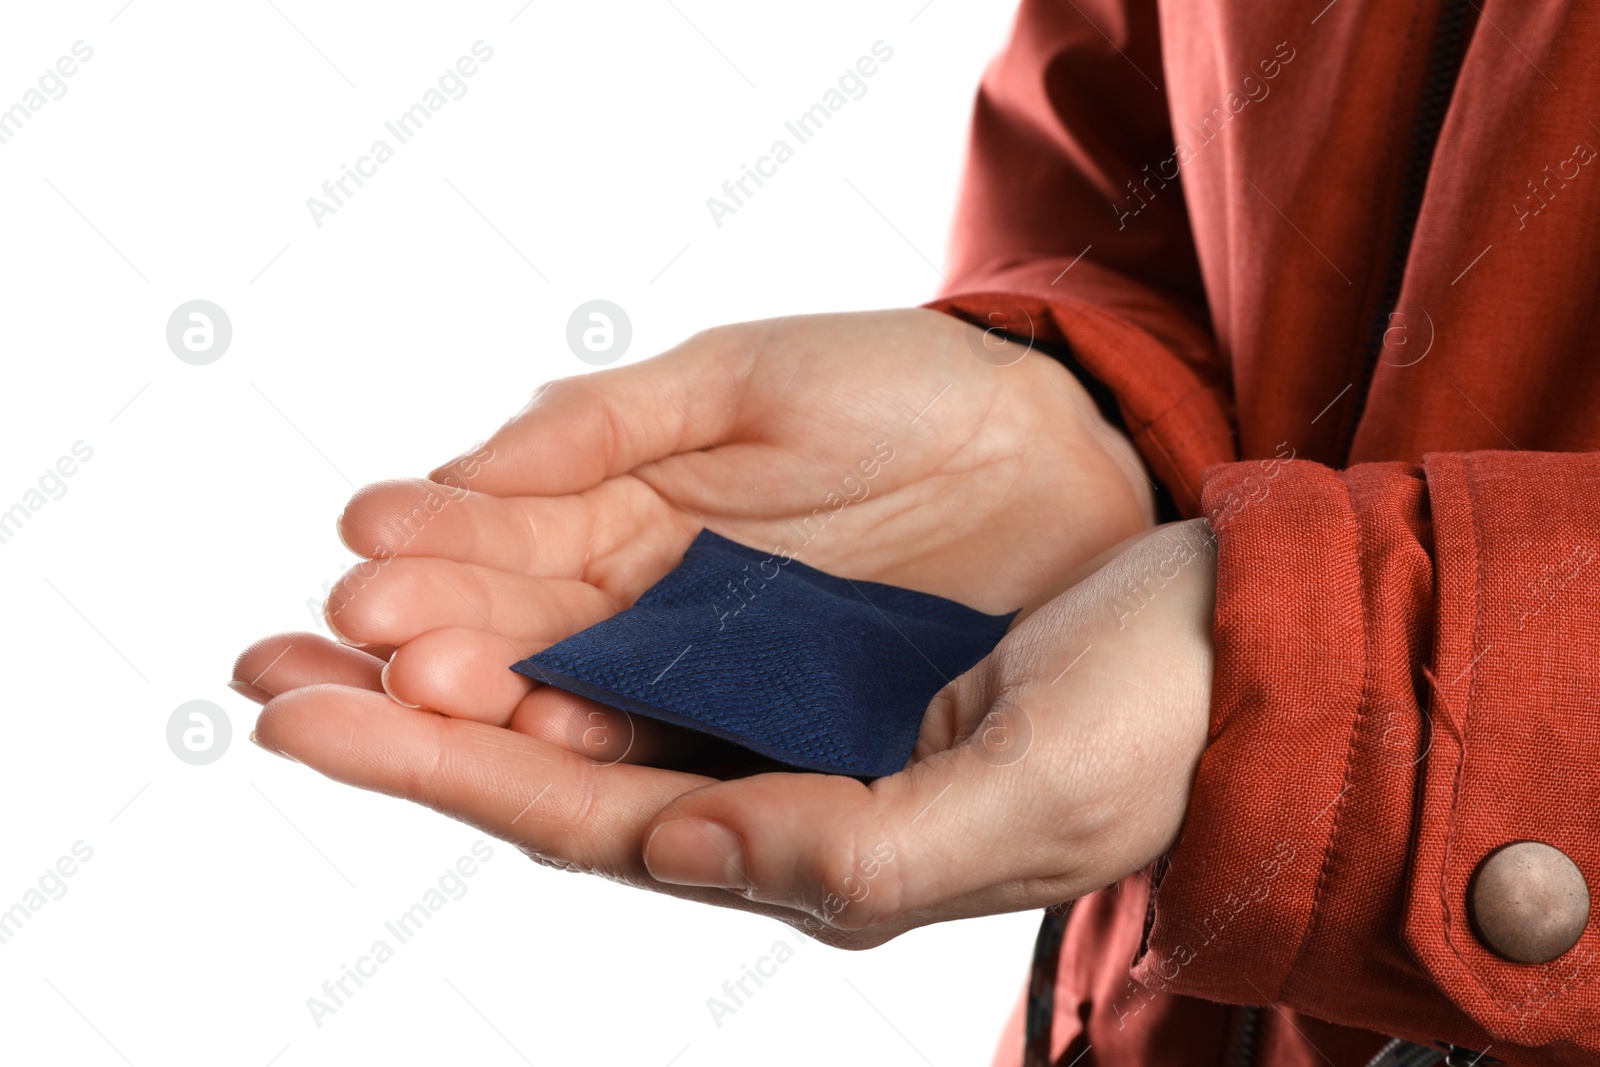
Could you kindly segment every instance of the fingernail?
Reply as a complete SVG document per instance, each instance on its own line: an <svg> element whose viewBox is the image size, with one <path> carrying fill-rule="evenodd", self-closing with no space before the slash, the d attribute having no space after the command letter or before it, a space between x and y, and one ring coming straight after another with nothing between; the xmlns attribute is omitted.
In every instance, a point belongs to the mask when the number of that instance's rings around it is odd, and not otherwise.
<svg viewBox="0 0 1600 1067"><path fill-rule="evenodd" d="M365 649L371 647L370 645L354 641L341 632L335 624L333 620L338 611L342 611L342 606L330 612L329 606L332 602L331 596L329 601L325 602L323 614L325 624L336 639L342 644L359 649Z"/></svg>
<svg viewBox="0 0 1600 1067"><path fill-rule="evenodd" d="M660 881L680 885L725 888L746 888L749 883L743 872L744 857L741 839L732 830L718 823L704 819L684 818L669 821L657 826L645 844L644 860L651 875Z"/></svg>
<svg viewBox="0 0 1600 1067"><path fill-rule="evenodd" d="M255 730L252 730L249 736L249 741L263 750L293 762L301 763L293 757L279 750L269 747L260 741Z"/></svg>
<svg viewBox="0 0 1600 1067"><path fill-rule="evenodd" d="M345 534L344 521L344 515L342 511L336 518L336 531L338 539L342 545L354 552Z"/></svg>
<svg viewBox="0 0 1600 1067"><path fill-rule="evenodd" d="M249 683L237 680L231 680L226 683L227 687L242 696L258 704L263 705L273 698L271 694Z"/></svg>
<svg viewBox="0 0 1600 1067"><path fill-rule="evenodd" d="M409 703L397 697L390 685L389 672L393 661L385 662L380 672L380 680L382 687L391 700L404 707L412 709L420 709L423 705Z"/></svg>
<svg viewBox="0 0 1600 1067"><path fill-rule="evenodd" d="M427 476L428 480L440 484L445 484L446 479L451 478L461 482L459 465L473 454L472 450L468 450L433 469Z"/></svg>

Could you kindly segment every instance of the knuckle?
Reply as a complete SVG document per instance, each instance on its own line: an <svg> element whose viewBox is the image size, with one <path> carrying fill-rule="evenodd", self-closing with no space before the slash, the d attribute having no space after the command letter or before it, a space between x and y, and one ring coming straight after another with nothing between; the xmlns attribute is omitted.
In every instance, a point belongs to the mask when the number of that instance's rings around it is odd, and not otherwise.
<svg viewBox="0 0 1600 1067"><path fill-rule="evenodd" d="M460 581L464 588L460 599L465 599L472 614L480 621L494 627L494 620L503 614L499 587L491 577L492 573L486 569L456 565L447 567ZM441 571L438 577L449 585L451 579Z"/></svg>
<svg viewBox="0 0 1600 1067"><path fill-rule="evenodd" d="M734 341L744 333L743 323L720 323L697 330L685 344L696 347L722 347Z"/></svg>
<svg viewBox="0 0 1600 1067"><path fill-rule="evenodd" d="M547 381L535 387L530 393L527 409L548 404L573 392L589 374L585 374ZM517 417L513 416L506 424L515 423Z"/></svg>
<svg viewBox="0 0 1600 1067"><path fill-rule="evenodd" d="M445 798L449 795L448 782L450 771L449 750L444 734L445 720L441 718L434 723L431 741L431 758L424 758L408 764L401 781L401 795L406 799L443 814L450 814Z"/></svg>
<svg viewBox="0 0 1600 1067"><path fill-rule="evenodd" d="M575 863L582 869L586 843L597 839L600 814L596 784L598 780L592 771L596 764L574 764L571 777L559 787L550 789L548 796L541 803L542 812L537 823L539 830L537 842L524 842L545 855L560 858L562 862Z"/></svg>
<svg viewBox="0 0 1600 1067"><path fill-rule="evenodd" d="M588 869L577 863L554 856L527 845L518 845L518 851L535 863L564 873L583 874L593 873Z"/></svg>
<svg viewBox="0 0 1600 1067"><path fill-rule="evenodd" d="M827 861L819 879L822 895L818 906L811 914L836 932L860 933L900 917L903 894L895 865L876 862L867 853L858 853L852 841L849 851L841 850Z"/></svg>

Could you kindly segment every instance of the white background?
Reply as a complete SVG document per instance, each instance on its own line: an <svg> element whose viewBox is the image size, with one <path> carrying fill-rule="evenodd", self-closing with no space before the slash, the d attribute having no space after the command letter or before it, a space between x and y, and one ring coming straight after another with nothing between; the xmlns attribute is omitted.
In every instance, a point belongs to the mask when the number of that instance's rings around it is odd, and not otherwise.
<svg viewBox="0 0 1600 1067"><path fill-rule="evenodd" d="M456 899L319 1028L306 1003L361 954L482 836L423 809L342 787L245 743L257 709L225 688L234 654L263 633L323 627L313 608L353 559L335 539L333 519L357 485L422 472L488 435L542 381L586 370L564 343L568 314L592 297L616 301L633 320L632 361L712 324L781 314L917 305L938 285L975 85L1010 23L1008 3L833 0L790 6L691 0L609 3L310 4L304 0L103 0L93 3L8 5L0 40L0 109L13 105L80 39L94 55L0 150L5 387L0 455L0 512L27 500L45 473L80 440L94 452L0 549L5 674L0 911L18 902L77 841L93 854L0 950L0 1062L88 1064L602 1063L631 1064L985 1064L1023 982L1036 914L943 925L866 954L837 953L770 921L691 905L535 866L501 843ZM705 205L881 39L894 57L720 229ZM305 201L355 159L480 39L494 57L335 214L314 225ZM207 367L181 363L165 344L168 315L196 297L219 303L233 322L232 347ZM176 706L198 698L226 708L233 743L217 763L190 767L168 751L165 725ZM714 1023L705 1001L782 938L797 952L737 1014Z"/></svg>

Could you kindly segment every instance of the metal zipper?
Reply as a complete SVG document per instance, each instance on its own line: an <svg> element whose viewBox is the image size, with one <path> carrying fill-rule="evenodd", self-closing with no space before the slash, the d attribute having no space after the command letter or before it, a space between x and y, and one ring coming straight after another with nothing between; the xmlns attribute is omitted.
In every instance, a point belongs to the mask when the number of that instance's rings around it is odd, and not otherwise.
<svg viewBox="0 0 1600 1067"><path fill-rule="evenodd" d="M1401 186L1395 226L1402 233L1392 246L1365 339L1363 361L1350 414L1345 419L1340 465L1347 465L1354 440L1407 265L1420 208L1443 120L1453 94L1476 9L1470 0L1443 0L1414 120ZM1066 915L1047 912L1036 945L1026 1016L1024 1064L1030 1067L1048 1062L1054 1001L1054 980ZM1239 1007L1227 1057L1228 1067L1254 1067L1263 1007ZM1443 1058L1443 1053L1397 1041L1380 1052L1378 1061L1393 1057L1407 1067L1420 1067L1432 1057Z"/></svg>
<svg viewBox="0 0 1600 1067"><path fill-rule="evenodd" d="M1375 311L1368 324L1363 361L1351 410L1346 419L1340 454L1340 467L1347 465L1390 318L1397 304L1422 199L1442 123L1458 76L1472 10L1471 0L1444 0L1430 53L1402 177L1396 227L1403 235L1394 242L1382 280ZM1257 1041L1264 1008L1243 1007L1236 1010L1234 1031L1226 1059L1227 1067L1254 1067Z"/></svg>
<svg viewBox="0 0 1600 1067"><path fill-rule="evenodd" d="M1056 984L1066 924L1076 900L1046 909L1036 938L1025 1011L1025 1027L1023 1067L1050 1067Z"/></svg>
<svg viewBox="0 0 1600 1067"><path fill-rule="evenodd" d="M1415 233L1416 224L1443 120L1453 94L1477 8L1468 0L1443 0L1418 102L1400 188L1400 195L1394 227L1400 235L1394 242L1383 273L1374 312L1368 322L1364 346L1364 361L1356 379L1352 407L1345 420L1339 466L1347 466L1355 437L1398 298Z"/></svg>
<svg viewBox="0 0 1600 1067"><path fill-rule="evenodd" d="M1227 1067L1254 1067L1258 1040L1264 1008L1253 1006L1246 1006L1235 1009L1235 1022L1227 1060Z"/></svg>

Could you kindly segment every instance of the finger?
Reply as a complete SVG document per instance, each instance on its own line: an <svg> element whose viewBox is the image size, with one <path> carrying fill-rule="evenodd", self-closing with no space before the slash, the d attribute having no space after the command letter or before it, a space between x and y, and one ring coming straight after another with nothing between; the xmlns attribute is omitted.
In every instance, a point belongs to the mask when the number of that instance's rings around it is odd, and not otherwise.
<svg viewBox="0 0 1600 1067"><path fill-rule="evenodd" d="M642 875L642 867L625 845L638 846L638 831L668 797L704 780L674 772L621 766L606 769L563 749L503 729L400 707L380 693L335 686L312 686L279 696L264 709L255 728L258 741L342 782L409 799L447 813L504 838L591 869ZM607 771L602 790L600 771Z"/></svg>
<svg viewBox="0 0 1600 1067"><path fill-rule="evenodd" d="M753 331L747 326L728 326L702 333L660 356L628 366L548 383L537 389L529 403L481 447L432 471L430 480L492 494L552 496L580 492L651 461L685 451L697 451L723 442L737 422L740 398L751 372Z"/></svg>
<svg viewBox="0 0 1600 1067"><path fill-rule="evenodd" d="M346 580L358 584L375 574L393 557L438 557L531 577L583 580L630 602L676 563L701 526L700 520L673 508L641 478L625 477L610 480L578 496L504 498L441 487L423 480L376 483L357 492L340 519L340 536L349 549L370 560L354 567Z"/></svg>
<svg viewBox="0 0 1600 1067"><path fill-rule="evenodd" d="M394 701L412 708L427 708L455 718L469 719L504 727L521 700L533 689L533 682L509 669L510 665L547 646L540 644L515 645L502 635L476 629L452 628L429 631L400 647L381 670L381 689Z"/></svg>
<svg viewBox="0 0 1600 1067"><path fill-rule="evenodd" d="M585 494L547 497L502 497L452 488L419 478L380 482L363 487L350 500L338 522L340 540L354 552L373 561L395 556L427 556L445 558L535 577L581 578L587 558L609 552L642 529L657 526L667 518L668 509L661 499L638 480L624 479L604 484Z"/></svg>
<svg viewBox="0 0 1600 1067"><path fill-rule="evenodd" d="M576 577L592 526L591 506L579 496L505 498L453 488L423 479L394 479L364 486L353 495L338 519L339 539L356 554L376 560L394 556L436 556L529 575Z"/></svg>
<svg viewBox="0 0 1600 1067"><path fill-rule="evenodd" d="M367 653L335 642L315 633L295 632L270 636L257 641L240 654L235 663L229 687L260 704L281 693L306 685L329 683L380 691L381 660Z"/></svg>
<svg viewBox="0 0 1600 1067"><path fill-rule="evenodd" d="M640 715L614 709L550 686L537 686L522 700L510 719L509 728L544 742L564 748L601 764L621 762L694 771L720 777L756 769L771 769L775 765L729 742Z"/></svg>
<svg viewBox="0 0 1600 1067"><path fill-rule="evenodd" d="M562 579L538 579L444 559L396 557L370 567L364 579L362 564L352 569L331 589L324 612L327 625L351 644L384 643L399 646L432 629L463 628L486 630L517 646L550 645L617 613L624 605L585 582Z"/></svg>
<svg viewBox="0 0 1600 1067"><path fill-rule="evenodd" d="M968 907L1010 882L1047 879L1065 868L1063 858L1028 832L1028 796L1015 787L1023 778L1011 768L998 768L963 746L867 785L850 778L809 774L768 774L703 787L676 799L651 825L645 848L646 867L659 882L732 888L755 900L796 909L829 929L858 930L899 923L921 912L944 918L958 901Z"/></svg>
<svg viewBox="0 0 1600 1067"><path fill-rule="evenodd" d="M337 781L419 803L507 841L539 860L663 891L678 897L756 913L799 925L801 918L789 909L750 900L722 891L653 883L640 856L646 829L660 810L678 796L712 780L702 776L625 764L601 765L566 750L511 731L401 707L381 694L329 684L295 689L270 701L259 717L253 734L261 746L288 756Z"/></svg>

